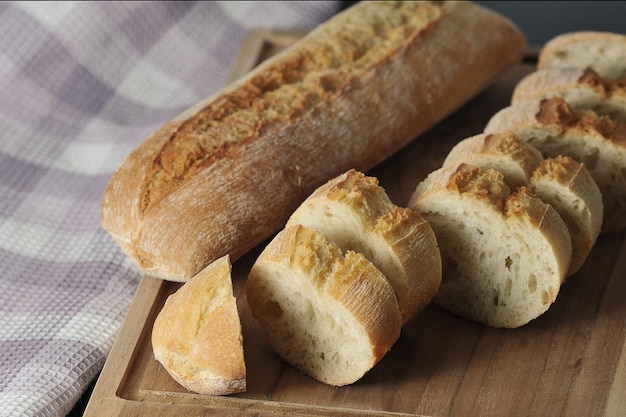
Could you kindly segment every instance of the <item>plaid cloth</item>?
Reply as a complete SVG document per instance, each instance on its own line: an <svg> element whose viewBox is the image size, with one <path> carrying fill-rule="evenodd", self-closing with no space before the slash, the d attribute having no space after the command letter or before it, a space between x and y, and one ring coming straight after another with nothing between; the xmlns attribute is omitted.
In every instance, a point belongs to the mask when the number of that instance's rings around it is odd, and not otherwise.
<svg viewBox="0 0 626 417"><path fill-rule="evenodd" d="M141 277L109 236L100 229L99 209L103 191L111 176L127 154L160 125L184 109L219 89L224 83L246 32L252 28L309 29L332 16L340 6L334 2L16 2L0 3L0 416L58 416L67 414L100 371L120 327Z"/></svg>

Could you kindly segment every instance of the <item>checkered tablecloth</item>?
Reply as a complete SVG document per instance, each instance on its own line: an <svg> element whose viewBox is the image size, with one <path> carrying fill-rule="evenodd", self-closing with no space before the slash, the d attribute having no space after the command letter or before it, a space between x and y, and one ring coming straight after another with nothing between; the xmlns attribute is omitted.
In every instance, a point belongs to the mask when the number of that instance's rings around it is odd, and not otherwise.
<svg viewBox="0 0 626 417"><path fill-rule="evenodd" d="M107 234L100 227L100 204L103 191L112 174L128 153L162 123L223 86L246 32L255 28L308 29L327 19L340 8L337 2L16 2L0 3L0 416L63 416L70 410L101 369L113 343L141 277Z"/></svg>

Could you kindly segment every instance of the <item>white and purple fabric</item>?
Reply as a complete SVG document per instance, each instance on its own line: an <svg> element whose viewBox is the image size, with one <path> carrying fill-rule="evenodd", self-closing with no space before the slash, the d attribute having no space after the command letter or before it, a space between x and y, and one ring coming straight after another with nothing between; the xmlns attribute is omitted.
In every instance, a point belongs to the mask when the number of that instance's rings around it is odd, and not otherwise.
<svg viewBox="0 0 626 417"><path fill-rule="evenodd" d="M224 84L245 34L252 29L309 29L332 16L340 8L338 2L12 2L0 3L0 417L65 416L101 369L117 335L141 276L100 225L100 202L106 184L123 159L156 128L186 108L219 89Z"/></svg>

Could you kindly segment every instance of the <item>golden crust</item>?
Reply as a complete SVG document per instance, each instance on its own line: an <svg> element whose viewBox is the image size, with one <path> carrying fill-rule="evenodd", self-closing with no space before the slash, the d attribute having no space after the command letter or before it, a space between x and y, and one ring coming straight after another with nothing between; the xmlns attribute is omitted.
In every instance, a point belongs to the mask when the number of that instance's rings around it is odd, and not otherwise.
<svg viewBox="0 0 626 417"><path fill-rule="evenodd" d="M540 200L529 188L523 186L510 193L502 175L496 170L461 163L437 169L418 185L411 199L410 207L421 212L431 224L438 238L444 264L442 284L433 302L461 316L493 327L518 327L543 314L554 300L565 277L571 258L571 244L566 226L554 208ZM547 265L543 271L539 265ZM521 272L526 267L529 271Z"/></svg>
<svg viewBox="0 0 626 417"><path fill-rule="evenodd" d="M602 223L602 233L609 233L626 227L626 123L607 116L599 116L590 110L575 111L561 98L555 98L523 101L500 110L490 119L485 128L484 133L512 132L538 149L546 158L565 155L584 165L602 193L604 216Z"/></svg>
<svg viewBox="0 0 626 417"><path fill-rule="evenodd" d="M511 132L490 134L479 134L465 139L455 145L448 154L442 165L447 166L454 165L464 162L481 166L489 166L502 172L508 185L513 188L524 185L528 185L528 181L533 171L543 160L541 153L534 147L518 138Z"/></svg>
<svg viewBox="0 0 626 417"><path fill-rule="evenodd" d="M430 301L436 292L441 278L441 261L435 236L428 223L416 211L393 204L376 178L367 176L355 170L348 170L315 190L294 212L288 221L287 226L298 224L316 228L344 250L350 249L362 253L382 271L395 289L404 323L416 316Z"/></svg>
<svg viewBox="0 0 626 417"><path fill-rule="evenodd" d="M181 114L152 135L130 155L111 180L102 202L102 225L146 274L183 282L212 261L229 252L233 261L282 227L290 214L315 188L350 168L364 171L388 157L478 93L500 73L520 59L526 46L522 33L507 20L479 6L466 2L363 2L330 20L289 48L258 66L250 74ZM383 37L372 35L373 28L392 27ZM222 144L211 135L218 132L227 138ZM410 22L405 26L397 26L394 20ZM377 13L380 8L390 8L388 13Z"/></svg>
<svg viewBox="0 0 626 417"><path fill-rule="evenodd" d="M152 336L152 344L155 357L178 383L190 390L199 393L213 395L222 395L246 391L246 370L243 353L241 326L235 299L232 294L232 289L229 258L225 256L213 262L169 297L154 322Z"/></svg>
<svg viewBox="0 0 626 417"><path fill-rule="evenodd" d="M524 186L532 189L544 202L553 205L568 227L572 238L573 255L568 276L577 271L582 265L596 240L601 227L603 210L602 197L597 185L584 165L567 156L559 155L553 158L544 158L537 149L511 132L475 135L460 142L451 150L444 162L444 166L458 164L464 161L485 168L496 169L503 174L505 183L514 189Z"/></svg>
<svg viewBox="0 0 626 417"><path fill-rule="evenodd" d="M399 309L393 288L379 270L361 254L351 251L345 253L316 230L298 224L281 230L264 249L251 269L246 286L247 299L253 316L258 320L268 341L275 351L296 368L321 382L338 386L355 382L380 361L399 337L402 323ZM302 306L308 306L303 314ZM327 360L320 361L326 354Z"/></svg>

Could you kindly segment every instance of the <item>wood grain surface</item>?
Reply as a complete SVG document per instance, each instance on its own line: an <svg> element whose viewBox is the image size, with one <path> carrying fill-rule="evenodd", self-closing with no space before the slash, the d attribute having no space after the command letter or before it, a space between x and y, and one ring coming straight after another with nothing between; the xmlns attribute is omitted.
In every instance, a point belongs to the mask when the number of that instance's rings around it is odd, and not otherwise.
<svg viewBox="0 0 626 417"><path fill-rule="evenodd" d="M599 239L585 265L563 285L556 301L548 312L522 328L511 330L489 328L460 318L432 305L405 326L401 336L386 357L357 383L341 388L326 386L298 372L282 361L268 346L251 316L245 298L244 286L248 271L264 244L233 264L233 282L242 322L247 372L247 392L230 396L214 397L191 393L178 385L154 359L150 342L151 326L167 296L181 286L149 277L143 277L124 324L92 394L84 416L263 416L267 415L384 416L576 416L626 416L626 233L622 231ZM535 68L531 52L528 59L499 78L494 85L397 154L366 174L376 176L396 204L405 205L417 184L429 173L440 166L451 147L460 140L481 132L490 116L508 104L515 82ZM297 38L301 34L258 31L250 34L243 46L233 72L235 78Z"/></svg>

